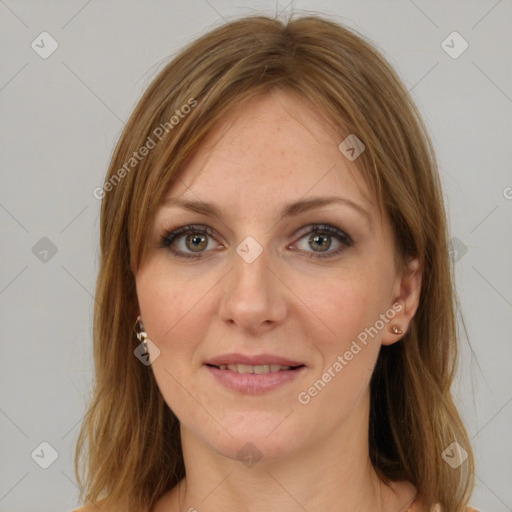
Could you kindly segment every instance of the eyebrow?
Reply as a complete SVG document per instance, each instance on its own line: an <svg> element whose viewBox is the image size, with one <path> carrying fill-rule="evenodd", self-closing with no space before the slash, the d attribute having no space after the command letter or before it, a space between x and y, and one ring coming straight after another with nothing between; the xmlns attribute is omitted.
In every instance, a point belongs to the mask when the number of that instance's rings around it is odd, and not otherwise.
<svg viewBox="0 0 512 512"><path fill-rule="evenodd" d="M336 196L329 196L325 197L315 197L296 201L288 204L282 207L279 213L280 220L290 216L295 216L313 209L333 204L344 204L356 210L366 218L371 228L373 227L371 215L359 204L347 198ZM168 197L162 203L164 207L170 207L177 206L187 210L206 215L222 218L222 214L219 208L213 204L207 202L186 200L174 197Z"/></svg>

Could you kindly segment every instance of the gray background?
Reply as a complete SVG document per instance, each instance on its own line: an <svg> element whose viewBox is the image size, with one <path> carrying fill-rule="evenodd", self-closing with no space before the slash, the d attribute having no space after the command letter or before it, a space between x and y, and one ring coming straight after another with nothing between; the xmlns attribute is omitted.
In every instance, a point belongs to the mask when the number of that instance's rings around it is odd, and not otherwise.
<svg viewBox="0 0 512 512"><path fill-rule="evenodd" d="M0 224L2 229L0 291L2 351L0 375L0 512L69 510L77 504L77 490L72 467L74 445L92 383L91 334L94 287L98 261L99 203L92 191L101 185L117 138L138 98L158 69L187 42L231 17L256 12L273 13L293 7L287 3L216 0L193 0L189 2L92 0L48 1L0 0L0 100L1 116L0 153L1 157ZM511 234L512 189L511 158L512 67L511 0L451 1L404 0L388 1L334 1L294 2L293 10L329 13L368 36L393 64L412 93L427 123L437 150L457 261L455 272L471 345L464 339L455 391L476 452L477 474L473 505L487 512L512 511L511 428L512 423L511 342L512 315ZM58 49L45 60L30 45L45 30L58 42ZM470 44L467 50L455 59L440 44L455 30ZM46 440L59 456L46 470L38 465L51 462L51 449L39 444ZM448 41L454 52L461 50L461 40Z"/></svg>

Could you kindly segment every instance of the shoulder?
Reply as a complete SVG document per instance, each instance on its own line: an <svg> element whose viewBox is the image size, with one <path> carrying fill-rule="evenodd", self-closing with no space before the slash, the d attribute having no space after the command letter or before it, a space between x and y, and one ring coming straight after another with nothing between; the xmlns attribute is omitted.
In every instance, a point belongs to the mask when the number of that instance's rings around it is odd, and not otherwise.
<svg viewBox="0 0 512 512"><path fill-rule="evenodd" d="M73 509L68 512L123 512L127 510L126 505L124 502L111 507L105 507L105 499L102 499L94 503L90 502L78 508Z"/></svg>
<svg viewBox="0 0 512 512"><path fill-rule="evenodd" d="M417 501L416 500L408 510L407 512L421 512L426 509L422 506L420 502ZM430 512L443 512L442 507L438 504L436 505L435 505L431 508ZM481 511L470 506L466 507L465 512L481 512Z"/></svg>
<svg viewBox="0 0 512 512"><path fill-rule="evenodd" d="M101 506L100 504L101 502L97 503L99 504L89 503L79 508L73 509L69 512L104 512L104 510Z"/></svg>
<svg viewBox="0 0 512 512"><path fill-rule="evenodd" d="M95 503L89 502L82 506L71 510L68 512L125 512L127 509L126 502L123 500L107 508L105 504L106 499L101 499ZM170 512L178 509L173 500L174 496L173 490L169 491L162 496L157 501L151 508L151 512Z"/></svg>
<svg viewBox="0 0 512 512"><path fill-rule="evenodd" d="M91 502L87 503L81 507L70 510L69 512L117 512L111 508L106 508L104 504L104 500L99 500L98 502L94 503Z"/></svg>
<svg viewBox="0 0 512 512"><path fill-rule="evenodd" d="M410 508L409 508L407 512L420 512L425 509L419 508L417 508L415 504ZM442 512L441 506L437 505L432 508L430 512ZM472 507L466 507L465 512L482 512Z"/></svg>

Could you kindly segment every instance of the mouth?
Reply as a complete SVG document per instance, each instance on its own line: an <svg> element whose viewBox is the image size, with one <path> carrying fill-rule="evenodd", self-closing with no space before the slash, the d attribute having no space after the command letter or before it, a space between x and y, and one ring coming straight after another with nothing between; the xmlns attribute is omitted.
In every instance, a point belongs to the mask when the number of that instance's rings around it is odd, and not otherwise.
<svg viewBox="0 0 512 512"><path fill-rule="evenodd" d="M215 380L225 388L237 393L254 395L266 393L288 385L301 376L307 370L306 365L300 362L275 355L263 354L250 356L241 354L226 354L209 360L205 362L204 366Z"/></svg>
<svg viewBox="0 0 512 512"><path fill-rule="evenodd" d="M226 370L242 374L259 374L257 375L286 371L294 371L306 366L302 364L294 366L274 364L253 365L243 364L219 364L221 365L205 364L207 366L221 370Z"/></svg>

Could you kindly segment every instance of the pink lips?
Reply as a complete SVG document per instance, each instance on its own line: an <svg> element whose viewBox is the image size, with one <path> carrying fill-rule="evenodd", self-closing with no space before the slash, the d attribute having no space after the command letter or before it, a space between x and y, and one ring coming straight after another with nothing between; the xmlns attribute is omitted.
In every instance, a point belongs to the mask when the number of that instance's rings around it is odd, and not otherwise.
<svg viewBox="0 0 512 512"><path fill-rule="evenodd" d="M294 367L303 365L304 363L269 354L263 354L251 356L242 355L242 354L233 353L218 356L208 360L205 364L216 366L231 364L243 364L255 366L257 365L274 364L278 364L282 366L290 366Z"/></svg>
<svg viewBox="0 0 512 512"><path fill-rule="evenodd" d="M227 354L212 358L205 362L205 367L214 377L221 384L231 390L246 394L260 394L274 390L298 378L306 369L304 364L296 361L278 356L268 354L264 354L252 356L247 356L240 354ZM260 374L250 373L240 373L227 369L222 369L217 366L224 365L238 365L236 364L256 366L265 365L278 365L292 368L287 370L283 370Z"/></svg>

